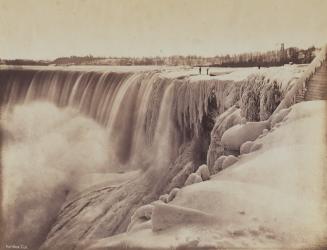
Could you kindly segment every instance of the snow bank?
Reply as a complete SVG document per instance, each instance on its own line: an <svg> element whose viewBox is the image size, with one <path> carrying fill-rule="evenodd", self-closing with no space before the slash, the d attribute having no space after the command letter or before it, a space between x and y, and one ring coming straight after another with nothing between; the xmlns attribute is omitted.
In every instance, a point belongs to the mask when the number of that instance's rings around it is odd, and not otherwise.
<svg viewBox="0 0 327 250"><path fill-rule="evenodd" d="M213 249L226 248L300 248L325 246L327 242L325 236L327 232L325 208L326 204L325 195L325 184L327 152L325 143L326 125L326 102L317 101L301 103L293 106L285 121L277 128L271 131L267 135L256 141L262 143L262 148L253 153L242 155L238 163L220 172L207 181L187 186L179 190L178 195L169 205L161 204L156 204L151 219L155 230L142 229L129 233L97 241L89 249L104 249L109 246L114 248L123 244L132 249L139 247L154 249L158 248L169 249L188 245L192 241L195 249L203 247L209 247Z"/></svg>

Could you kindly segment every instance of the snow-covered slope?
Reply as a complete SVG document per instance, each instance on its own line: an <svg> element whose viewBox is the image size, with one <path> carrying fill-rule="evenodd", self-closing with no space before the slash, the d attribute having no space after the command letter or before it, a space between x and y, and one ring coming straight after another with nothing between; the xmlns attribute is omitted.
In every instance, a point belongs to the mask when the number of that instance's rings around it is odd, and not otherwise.
<svg viewBox="0 0 327 250"><path fill-rule="evenodd" d="M241 155L235 164L213 176L207 181L186 186L178 191L176 196L170 203L154 202L151 212L147 211L148 217L139 216L139 221L129 232L111 237L89 242L83 246L89 249L119 249L123 246L140 249L190 249L234 247L288 247L305 247L322 246L327 243L327 226L323 223L326 219L326 185L323 180L326 176L326 101L313 101L294 105L282 122L274 123L270 131L254 142L263 144L259 150L247 154Z"/></svg>

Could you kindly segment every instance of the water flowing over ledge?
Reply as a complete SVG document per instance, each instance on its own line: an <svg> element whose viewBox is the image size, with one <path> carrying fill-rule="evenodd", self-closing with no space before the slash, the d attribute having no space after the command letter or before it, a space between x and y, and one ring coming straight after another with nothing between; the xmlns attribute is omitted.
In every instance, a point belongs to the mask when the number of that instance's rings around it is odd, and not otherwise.
<svg viewBox="0 0 327 250"><path fill-rule="evenodd" d="M32 171L22 178L23 183L33 182L34 178L43 179L35 174L41 170L47 175L57 176L42 191L43 183L34 182L32 190L38 193L27 198L23 196L24 190L20 185L13 191L8 185L5 203L10 220L7 224L9 241L18 237L26 240L30 246L39 246L47 238L44 248L57 249L59 244L71 242L71 249L82 238L106 237L126 231L132 215L137 208L158 199L160 195L167 193L177 187L182 187L189 174L197 170L199 166L207 161L207 153L211 138L210 134L219 115L232 108L241 117L249 121L267 120L304 69L289 66L284 72L294 71L283 78L278 77L283 70L266 69L257 71L235 80L227 74L217 77L184 75L175 77L158 71L126 72L112 72L15 69L0 70L0 98L2 110L2 129L5 133L5 146L9 153L4 157L5 173L8 184L20 172ZM68 194L72 193L81 174L106 173L130 170L140 170L137 174L130 176L119 184L110 184L97 190L72 196L66 201L57 217L58 211ZM21 213L32 212L36 209L47 212L34 214L24 221L18 231L11 228ZM27 229L31 222L35 224L33 238ZM14 157L16 152L22 152L21 160ZM49 211L48 204L55 201L56 203ZM14 197L18 197L17 203L13 203ZM221 130L226 130L229 126L224 126ZM38 226L38 221L42 221L42 226ZM50 220L39 218L40 215ZM24 189L29 193L27 185Z"/></svg>

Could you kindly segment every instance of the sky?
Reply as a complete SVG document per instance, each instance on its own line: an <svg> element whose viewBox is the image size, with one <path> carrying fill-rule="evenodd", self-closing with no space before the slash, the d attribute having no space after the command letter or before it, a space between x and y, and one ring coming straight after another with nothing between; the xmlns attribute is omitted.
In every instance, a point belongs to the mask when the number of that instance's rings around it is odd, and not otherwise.
<svg viewBox="0 0 327 250"><path fill-rule="evenodd" d="M281 43L285 43L285 47L295 46L305 48L313 45L320 46L327 43L327 0L23 0L0 0L0 58L53 59L62 56L80 55L109 56L153 56L190 55L211 56L256 51L273 50L279 48Z"/></svg>

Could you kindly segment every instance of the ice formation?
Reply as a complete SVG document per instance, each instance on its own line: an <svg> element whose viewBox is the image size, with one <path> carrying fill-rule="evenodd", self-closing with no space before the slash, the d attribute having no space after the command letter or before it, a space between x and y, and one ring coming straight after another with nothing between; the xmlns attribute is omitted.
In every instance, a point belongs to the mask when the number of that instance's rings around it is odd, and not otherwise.
<svg viewBox="0 0 327 250"><path fill-rule="evenodd" d="M320 247L326 243L327 226L320 222L326 220L326 212L322 208L325 204L324 193L325 187L324 176L326 160L325 140L320 135L325 132L325 122L326 102L322 101L295 104L287 116L287 122L261 139L264 148L259 149L255 157L249 155L241 157L238 163L215 175L208 181L186 186L179 190L179 194L169 205L157 203L154 207L151 220L152 230L147 228L97 241L91 246L95 249L115 248L123 242L128 248L154 248L159 247L165 249L189 246L212 249L245 247L252 248L305 248L315 246ZM314 124L316 128L309 133L305 133L307 127Z"/></svg>

